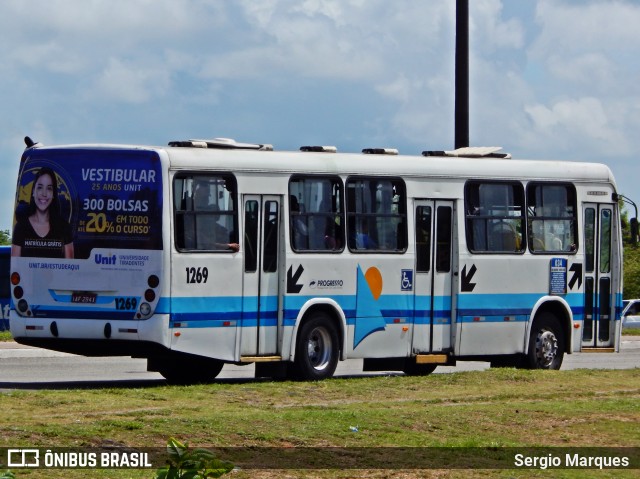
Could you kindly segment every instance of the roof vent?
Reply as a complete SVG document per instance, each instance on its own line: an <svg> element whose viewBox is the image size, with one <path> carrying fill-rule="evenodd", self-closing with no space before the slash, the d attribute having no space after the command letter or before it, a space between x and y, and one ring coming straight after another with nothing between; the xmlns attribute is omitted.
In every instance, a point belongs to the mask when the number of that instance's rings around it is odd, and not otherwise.
<svg viewBox="0 0 640 479"><path fill-rule="evenodd" d="M239 143L232 139L224 138L216 138L208 140L190 139L191 140L172 141L168 143L169 146L176 147L208 148L213 149L239 149L250 150L273 151L273 146L269 144L261 144Z"/></svg>
<svg viewBox="0 0 640 479"><path fill-rule="evenodd" d="M465 148L460 148L450 151L423 151L422 156L437 156L454 157L477 158L494 158L511 159L511 154L507 153L496 153L503 148L499 147L463 147Z"/></svg>
<svg viewBox="0 0 640 479"><path fill-rule="evenodd" d="M307 152L321 152L336 153L338 149L334 146L302 146L301 148L300 146L300 151Z"/></svg>
<svg viewBox="0 0 640 479"><path fill-rule="evenodd" d="M387 155L397 155L399 154L398 149L388 148L366 148L362 150L363 155L364 154L368 154Z"/></svg>

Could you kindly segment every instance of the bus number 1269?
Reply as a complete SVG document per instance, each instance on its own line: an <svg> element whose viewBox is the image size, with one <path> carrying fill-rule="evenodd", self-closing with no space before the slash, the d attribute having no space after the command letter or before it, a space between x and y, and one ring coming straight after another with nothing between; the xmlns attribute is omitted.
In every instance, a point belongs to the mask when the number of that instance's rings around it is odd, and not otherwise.
<svg viewBox="0 0 640 479"><path fill-rule="evenodd" d="M202 268L188 267L186 269L187 279L187 283L191 284L202 283L206 283L208 279L208 268L204 267Z"/></svg>

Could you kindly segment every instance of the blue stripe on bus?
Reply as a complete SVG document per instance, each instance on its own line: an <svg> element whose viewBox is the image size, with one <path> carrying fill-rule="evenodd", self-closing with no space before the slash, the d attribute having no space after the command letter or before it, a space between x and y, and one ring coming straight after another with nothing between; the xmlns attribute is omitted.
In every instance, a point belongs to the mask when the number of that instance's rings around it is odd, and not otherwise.
<svg viewBox="0 0 640 479"><path fill-rule="evenodd" d="M523 316L527 318L538 300L546 294L539 293L521 293L517 294L464 294L458 296L458 317L486 317ZM561 297L568 303L575 320L582 320L584 313L584 295L581 293L571 293Z"/></svg>
<svg viewBox="0 0 640 479"><path fill-rule="evenodd" d="M240 321L239 325L245 327L255 327L257 323L257 314L255 310L257 298L226 297L204 298L183 297L174 299L160 298L156 313L170 313L172 322L192 322L194 327L211 322ZM453 314L459 322L523 322L528 321L532 309L537 301L547 294L464 294L458 296L458 308ZM420 325L452 323L451 297L445 296L432 298L436 310L430 312L431 296L387 295L379 299L380 314L386 324L409 323ZM303 305L318 296L296 296L284 297L283 326L293 326ZM335 295L322 297L332 299L341 306L347 320L347 325L354 326L356 321L366 321L369 316L357 317L356 295ZM278 315L278 296L261 297L262 310L260 314L260 326L276 326ZM563 296L570 306L575 320L582 320L584 315L583 293L571 293ZM251 311L243 311L243 306L252 306ZM416 309L412 309L414 300Z"/></svg>
<svg viewBox="0 0 640 479"><path fill-rule="evenodd" d="M480 323L492 322L527 322L529 318L529 315L507 315L485 316L480 316L476 315L472 316L463 316L459 315L456 322L463 323L475 323L482 322Z"/></svg>
<svg viewBox="0 0 640 479"><path fill-rule="evenodd" d="M257 302L257 297L247 298L232 296L230 297L177 297L167 301L161 300L159 305L163 308L170 308L170 318L172 328L175 323L189 323L180 327L227 327L229 321L238 321L242 327L255 327L258 322L258 314L256 310ZM276 326L278 314L277 308L278 298L274 296L261 298L261 310L259 314L261 326ZM243 312L243 306L252 306L247 310Z"/></svg>
<svg viewBox="0 0 640 479"><path fill-rule="evenodd" d="M182 315L171 315L170 327L191 328L227 327L231 326L255 327L259 324L256 318L246 319L242 319L237 317L233 318L229 317L220 319L219 315L210 314L205 317L201 317L186 314ZM275 327L278 325L277 318L268 318L260 317L260 327Z"/></svg>

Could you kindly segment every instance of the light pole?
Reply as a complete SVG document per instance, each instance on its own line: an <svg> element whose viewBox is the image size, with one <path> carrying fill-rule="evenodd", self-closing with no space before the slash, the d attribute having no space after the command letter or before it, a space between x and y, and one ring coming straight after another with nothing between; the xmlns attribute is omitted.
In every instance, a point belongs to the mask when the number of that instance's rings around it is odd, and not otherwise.
<svg viewBox="0 0 640 479"><path fill-rule="evenodd" d="M455 149L469 146L469 15L468 0L456 0L456 38L455 61L455 140L454 138Z"/></svg>

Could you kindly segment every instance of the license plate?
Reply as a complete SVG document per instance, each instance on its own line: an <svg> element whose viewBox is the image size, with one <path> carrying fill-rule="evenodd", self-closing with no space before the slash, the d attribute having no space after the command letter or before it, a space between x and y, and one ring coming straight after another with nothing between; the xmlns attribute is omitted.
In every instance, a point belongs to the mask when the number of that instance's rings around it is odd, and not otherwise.
<svg viewBox="0 0 640 479"><path fill-rule="evenodd" d="M88 292L73 292L71 298L71 303L77 303L92 304L96 303L97 294Z"/></svg>

